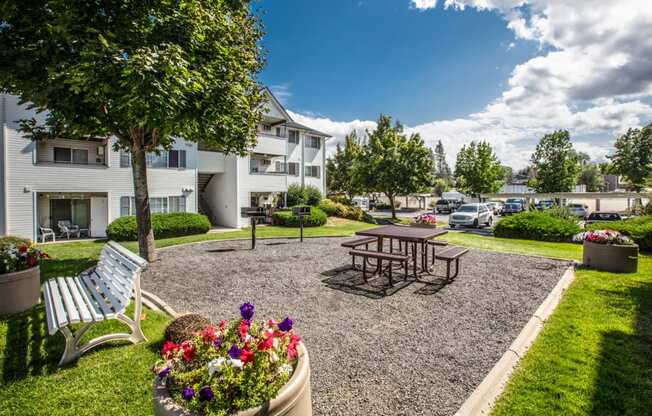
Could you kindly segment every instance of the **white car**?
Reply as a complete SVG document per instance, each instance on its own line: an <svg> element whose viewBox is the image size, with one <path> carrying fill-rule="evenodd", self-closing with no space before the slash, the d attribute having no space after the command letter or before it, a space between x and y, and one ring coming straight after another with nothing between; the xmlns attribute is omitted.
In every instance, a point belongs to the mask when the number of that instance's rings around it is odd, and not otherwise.
<svg viewBox="0 0 652 416"><path fill-rule="evenodd" d="M480 203L463 204L457 211L450 215L449 220L449 227L454 228L457 226L469 226L474 227L491 226L493 223L493 212L486 204Z"/></svg>
<svg viewBox="0 0 652 416"><path fill-rule="evenodd" d="M588 217L589 213L589 209L587 205L578 203L571 203L567 205L567 206L571 214L582 219L586 219Z"/></svg>

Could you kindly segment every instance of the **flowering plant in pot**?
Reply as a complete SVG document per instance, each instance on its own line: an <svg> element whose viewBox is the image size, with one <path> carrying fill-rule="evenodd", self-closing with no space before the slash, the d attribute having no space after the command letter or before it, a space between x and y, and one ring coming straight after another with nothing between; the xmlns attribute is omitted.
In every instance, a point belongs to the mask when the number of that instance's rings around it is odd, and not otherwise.
<svg viewBox="0 0 652 416"><path fill-rule="evenodd" d="M573 237L573 241L578 242L583 242L583 265L600 270L615 272L637 272L638 256L639 247L629 238L616 231L610 230L595 230L578 234Z"/></svg>
<svg viewBox="0 0 652 416"><path fill-rule="evenodd" d="M422 214L414 218L414 220L413 225L431 227L436 227L437 223L437 220L435 215L431 214Z"/></svg>
<svg viewBox="0 0 652 416"><path fill-rule="evenodd" d="M162 347L160 360L154 365L153 370L156 375L154 405L155 415L249 415L259 414L263 405L266 411L260 414L311 415L309 375L305 350L298 335L294 332L292 319L287 317L279 322L271 320L257 322L253 320L254 306L245 302L240 308L241 318L229 322L222 320L216 325L208 325L192 339L178 343L167 341ZM166 396L162 401L161 390Z"/></svg>
<svg viewBox="0 0 652 416"><path fill-rule="evenodd" d="M27 241L11 237L4 237L0 243L0 314L10 314L24 311L36 305L40 299L40 273L39 264L41 259L48 258L47 254L40 251L35 244L31 244Z"/></svg>

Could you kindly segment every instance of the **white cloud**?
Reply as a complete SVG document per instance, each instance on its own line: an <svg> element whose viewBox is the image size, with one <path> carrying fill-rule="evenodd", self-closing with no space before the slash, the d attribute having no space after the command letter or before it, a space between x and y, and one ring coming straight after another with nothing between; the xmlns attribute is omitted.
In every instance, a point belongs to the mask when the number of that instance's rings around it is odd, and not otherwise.
<svg viewBox="0 0 652 416"><path fill-rule="evenodd" d="M292 93L290 89L291 86L290 83L286 83L282 84L277 84L269 86L269 88L277 99L284 106L292 96Z"/></svg>
<svg viewBox="0 0 652 416"><path fill-rule="evenodd" d="M481 111L461 119L435 121L407 128L421 133L429 144L441 138L451 160L462 145L472 140L482 139L490 142L503 161L515 167L524 167L538 138L543 134L560 128L569 129L578 147L595 157L604 157L616 135L629 127L639 126L652 120L652 107L644 101L652 95L652 7L649 0L601 0L597 8L595 0L445 0L442 7L462 10L469 7L501 14L515 37L539 43L541 52L538 56L518 65L512 70L505 91ZM340 137L349 126L370 125L371 121L333 122L325 118L313 119L306 117L301 122ZM412 0L413 7L420 9L435 8L438 2L434 0Z"/></svg>
<svg viewBox="0 0 652 416"><path fill-rule="evenodd" d="M346 122L334 121L328 118L305 114L298 113L288 110L288 112L295 121L325 133L329 134L333 137L327 141L327 150L332 151L337 143L342 143L346 135L355 129L359 135L363 135L366 130L373 130L376 126L376 121L356 120Z"/></svg>

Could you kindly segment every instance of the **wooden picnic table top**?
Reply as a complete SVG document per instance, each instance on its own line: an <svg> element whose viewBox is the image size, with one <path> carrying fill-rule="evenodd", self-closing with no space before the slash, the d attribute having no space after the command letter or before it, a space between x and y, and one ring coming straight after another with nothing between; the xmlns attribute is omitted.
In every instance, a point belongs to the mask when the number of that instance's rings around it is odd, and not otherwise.
<svg viewBox="0 0 652 416"><path fill-rule="evenodd" d="M446 234L448 231L441 228L431 228L407 226L402 226L388 225L356 232L357 235L376 237L389 238L404 240L417 241L421 242L427 240Z"/></svg>

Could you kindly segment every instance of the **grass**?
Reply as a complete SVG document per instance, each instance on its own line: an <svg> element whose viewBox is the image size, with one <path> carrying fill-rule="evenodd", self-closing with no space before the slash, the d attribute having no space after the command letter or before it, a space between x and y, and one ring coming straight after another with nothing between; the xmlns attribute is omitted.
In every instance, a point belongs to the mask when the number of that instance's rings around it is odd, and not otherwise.
<svg viewBox="0 0 652 416"><path fill-rule="evenodd" d="M579 269L576 280L515 373L494 411L494 415L649 415L652 408L652 256L641 256L638 274L615 274ZM48 336L42 306L28 313L0 320L0 415L86 415L103 414L132 415L151 414L151 377L148 368L157 359L166 317L148 310L142 326L150 342L141 345L105 346L85 354L75 365L61 369L55 367L63 348L62 335ZM540 242L487 237L469 233L450 232L445 238L452 243L470 247L577 260L581 258L581 246L576 244ZM95 263L104 242L75 242L42 246L53 257L42 265L42 278L76 274ZM330 218L327 226L305 229L305 236L347 236L373 225ZM246 230L158 240L157 247L195 242L250 237L250 230ZM299 235L296 228L258 227L258 237L293 237ZM112 322L97 327L91 335L116 329L119 324ZM136 251L136 243L130 242L127 246Z"/></svg>

